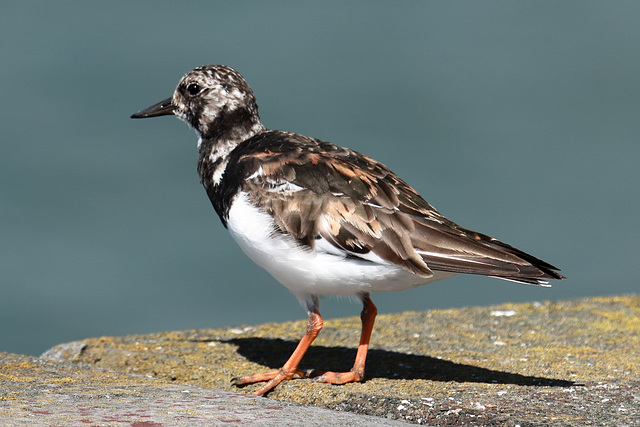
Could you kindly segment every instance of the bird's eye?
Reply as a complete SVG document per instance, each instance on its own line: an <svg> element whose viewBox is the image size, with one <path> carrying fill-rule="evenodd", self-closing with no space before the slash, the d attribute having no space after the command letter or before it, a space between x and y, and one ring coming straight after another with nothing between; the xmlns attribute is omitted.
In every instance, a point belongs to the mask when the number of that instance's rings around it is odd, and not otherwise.
<svg viewBox="0 0 640 427"><path fill-rule="evenodd" d="M186 88L187 92L192 96L194 96L198 94L202 91L202 87L199 85L195 83L190 83Z"/></svg>

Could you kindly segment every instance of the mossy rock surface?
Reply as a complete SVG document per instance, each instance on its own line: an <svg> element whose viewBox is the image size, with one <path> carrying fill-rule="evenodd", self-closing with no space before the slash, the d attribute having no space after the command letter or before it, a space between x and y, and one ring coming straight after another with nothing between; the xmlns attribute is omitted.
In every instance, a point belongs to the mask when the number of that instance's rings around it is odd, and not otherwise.
<svg viewBox="0 0 640 427"><path fill-rule="evenodd" d="M301 379L282 383L267 398L424 424L532 425L637 424L640 420L640 295L627 296L589 298L567 301L519 304L379 315L371 342L365 382L337 386ZM229 381L235 377L278 368L292 352L306 327L306 321L284 323L89 339L60 346L49 351L49 356L81 366L97 367L121 373L154 377L162 381L249 393L258 386L236 387ZM342 371L351 369L360 331L360 318L325 319L325 326L300 367Z"/></svg>

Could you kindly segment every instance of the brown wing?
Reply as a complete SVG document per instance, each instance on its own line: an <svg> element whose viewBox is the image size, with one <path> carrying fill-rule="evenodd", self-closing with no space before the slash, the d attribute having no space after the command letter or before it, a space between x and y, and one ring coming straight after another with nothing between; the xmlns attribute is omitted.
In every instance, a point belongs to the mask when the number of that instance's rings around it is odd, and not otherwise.
<svg viewBox="0 0 640 427"><path fill-rule="evenodd" d="M347 255L365 258L370 252L387 261L398 265L422 277L432 277L433 270L494 276L527 283L541 284L546 279L563 279L551 265L490 237L460 227L440 214L413 189L382 164L356 152L327 143L298 135L279 132L278 136L287 143L267 145L262 150L245 153L238 161L253 164L247 170L254 171L242 185L254 195L254 201L274 217L280 230L293 236L303 244L314 247L316 239L323 238Z"/></svg>

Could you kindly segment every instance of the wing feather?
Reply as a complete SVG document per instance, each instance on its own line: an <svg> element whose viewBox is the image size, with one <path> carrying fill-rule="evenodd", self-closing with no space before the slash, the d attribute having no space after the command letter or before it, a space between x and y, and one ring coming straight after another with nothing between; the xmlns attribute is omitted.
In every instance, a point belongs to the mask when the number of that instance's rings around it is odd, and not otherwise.
<svg viewBox="0 0 640 427"><path fill-rule="evenodd" d="M274 217L280 232L289 234L312 249L317 239L324 239L347 256L362 256L372 252L382 259L400 266L422 277L431 277L434 270L495 276L520 282L541 284L546 279L563 278L552 265L492 238L460 227L440 214L412 188L379 162L351 150L302 136L275 131L271 141L267 141L252 151L248 149L238 161L238 166L244 169L247 178L241 186L253 197L253 201ZM254 173L261 168L264 173Z"/></svg>

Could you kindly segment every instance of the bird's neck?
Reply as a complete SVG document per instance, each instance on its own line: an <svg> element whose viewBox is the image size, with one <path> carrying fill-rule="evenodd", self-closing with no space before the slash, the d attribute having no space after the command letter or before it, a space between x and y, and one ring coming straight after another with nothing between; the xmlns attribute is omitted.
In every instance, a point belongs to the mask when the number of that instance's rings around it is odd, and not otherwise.
<svg viewBox="0 0 640 427"><path fill-rule="evenodd" d="M202 184L208 189L220 184L228 161L229 154L242 142L265 130L257 113L249 114L245 112L236 110L230 113L219 116L207 129L206 133L199 135L198 148L199 155L198 166L198 171Z"/></svg>

